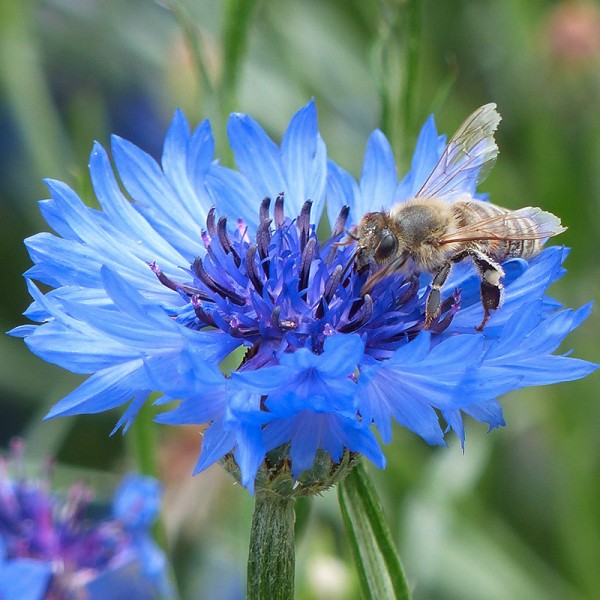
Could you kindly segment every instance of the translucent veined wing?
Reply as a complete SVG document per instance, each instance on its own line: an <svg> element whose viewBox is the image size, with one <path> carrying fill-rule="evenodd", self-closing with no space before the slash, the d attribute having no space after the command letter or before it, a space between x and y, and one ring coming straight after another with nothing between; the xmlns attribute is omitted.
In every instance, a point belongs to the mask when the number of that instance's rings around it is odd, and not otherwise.
<svg viewBox="0 0 600 600"><path fill-rule="evenodd" d="M438 162L417 194L416 197L436 197L449 200L458 195L473 192L477 184L485 178L493 166L498 153L498 149L494 139L494 134L501 119L494 103L490 103L479 108L466 119L449 141Z"/></svg>
<svg viewBox="0 0 600 600"><path fill-rule="evenodd" d="M551 213L542 210L536 207L526 207L521 209L500 214L462 227L436 240L437 244L483 240L504 240L508 241L544 239L560 234L567 229L561 225L560 219Z"/></svg>

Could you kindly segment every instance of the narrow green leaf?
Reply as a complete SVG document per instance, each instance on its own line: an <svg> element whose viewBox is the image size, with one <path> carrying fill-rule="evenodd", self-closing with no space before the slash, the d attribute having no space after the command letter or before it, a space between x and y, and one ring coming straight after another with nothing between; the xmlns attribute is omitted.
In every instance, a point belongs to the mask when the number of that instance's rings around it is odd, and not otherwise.
<svg viewBox="0 0 600 600"><path fill-rule="evenodd" d="M195 21L185 3L181 0L167 0L165 6L169 9L180 28L195 69L204 88L209 95L214 93L215 85L207 64L202 40L201 29Z"/></svg>
<svg viewBox="0 0 600 600"><path fill-rule="evenodd" d="M235 106L237 89L242 63L247 51L248 34L254 10L258 0L227 0L224 4L224 26L221 39L223 50L223 69L221 85L221 101L227 105L227 112Z"/></svg>
<svg viewBox="0 0 600 600"><path fill-rule="evenodd" d="M417 83L419 68L422 14L421 13L421 4L420 0L409 0L407 5L406 58L406 70L402 93L400 108L400 113L403 118L402 135L406 138L412 139L415 132L415 107L417 104Z"/></svg>
<svg viewBox="0 0 600 600"><path fill-rule="evenodd" d="M407 582L375 489L362 464L360 462L338 487L338 495L345 527L351 542L353 554L358 571L363 598L374 600L384 598L392 600L397 599L410 600L410 594Z"/></svg>
<svg viewBox="0 0 600 600"><path fill-rule="evenodd" d="M65 165L69 165L72 157L71 149L68 138L61 126L61 120L47 85L43 67L44 61L43 52L35 31L36 3L30 0L19 2L0 2L0 87L3 91L5 103L16 126L30 161L29 173L32 180L49 176L57 177L66 170Z"/></svg>

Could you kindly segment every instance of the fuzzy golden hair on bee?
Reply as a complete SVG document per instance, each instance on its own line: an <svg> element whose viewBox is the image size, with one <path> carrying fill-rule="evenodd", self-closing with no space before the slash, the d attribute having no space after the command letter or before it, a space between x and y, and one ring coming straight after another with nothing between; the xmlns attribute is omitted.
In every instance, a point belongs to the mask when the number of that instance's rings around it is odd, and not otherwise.
<svg viewBox="0 0 600 600"><path fill-rule="evenodd" d="M504 272L500 263L510 258L530 259L538 253L547 239L565 231L558 217L531 205L515 211L477 199L466 190L473 189L490 171L499 152L493 135L501 119L494 103L481 106L458 129L449 141L436 165L414 197L394 205L387 211L371 212L363 215L348 243L356 239L355 267L360 273L375 263L379 268L369 278L361 291L363 295L371 292L377 283L386 277L410 268L415 275L426 271L433 276L430 291L426 300L425 329L429 328L440 314L441 290L454 264L468 259L472 261L481 279L480 289L484 316L477 329L482 330L492 314L502 303Z"/></svg>

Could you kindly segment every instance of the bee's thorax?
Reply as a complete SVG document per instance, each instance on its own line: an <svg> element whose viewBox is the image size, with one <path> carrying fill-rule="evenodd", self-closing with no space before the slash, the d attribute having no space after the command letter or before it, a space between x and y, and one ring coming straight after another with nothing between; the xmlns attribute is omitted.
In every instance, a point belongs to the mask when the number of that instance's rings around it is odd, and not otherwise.
<svg viewBox="0 0 600 600"><path fill-rule="evenodd" d="M397 214L392 213L391 218L397 228L398 234L405 242L408 247L412 248L416 248L424 243L431 243L446 227L445 217L439 214L435 207L422 204L406 204Z"/></svg>

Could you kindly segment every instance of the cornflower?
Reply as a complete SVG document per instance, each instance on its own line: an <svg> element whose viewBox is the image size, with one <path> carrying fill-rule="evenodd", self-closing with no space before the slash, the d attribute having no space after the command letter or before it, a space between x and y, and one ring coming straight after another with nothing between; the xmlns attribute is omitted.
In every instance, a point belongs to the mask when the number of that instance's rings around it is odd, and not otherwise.
<svg viewBox="0 0 600 600"><path fill-rule="evenodd" d="M0 490L0 598L50 599L57 600L84 596L92 600L126 596L133 599L172 598L172 591L166 575L166 557L151 538L150 528L157 516L160 505L160 485L155 479L130 474L124 478L115 494L112 507L102 511L98 505L93 518L89 510L94 498L94 492L81 482L73 484L65 496L53 491L50 478L51 466L48 462L39 478L27 477L24 461L24 444L19 440L14 440L10 458L1 457Z"/></svg>
<svg viewBox="0 0 600 600"><path fill-rule="evenodd" d="M89 208L66 184L48 179L51 199L40 202L43 215L57 234L39 233L25 241L34 265L25 275L34 301L25 314L38 324L13 329L39 357L89 378L52 408L48 417L100 412L129 402L117 426L126 430L153 391L163 394L156 404L168 406L156 419L163 424L206 424L197 472L221 460L251 492L273 486L282 494L311 494L337 481L360 453L380 468L386 463L375 430L385 444L391 441L393 420L433 444L444 445L446 431L453 430L464 444L464 415L495 428L505 423L497 397L513 389L577 379L591 373L596 365L554 352L568 334L588 316L591 306L568 310L546 295L547 287L564 274L565 247L548 247L529 261L514 258L503 263L505 301L482 332L474 330L483 317L477 272L469 263L457 264L443 288L440 316L426 326L425 307L430 275L396 272L378 282L368 294L362 292L371 271L354 268L355 245L346 237L365 212L384 209L415 196L442 155L446 143L430 117L421 131L409 173L399 181L389 142L379 130L369 138L359 182L330 160L318 131L315 105L311 101L294 116L278 147L251 117L232 114L227 128L238 171L215 162L213 139L208 121L191 131L182 113L177 111L166 137L160 164L128 141L113 136L111 148L119 183L106 151L96 143L90 158L90 174L100 210ZM482 162L471 165L469 175L456 184L456 192L475 196ZM316 230L321 220L329 224L332 236L321 241ZM33 280L54 288L43 295Z"/></svg>

